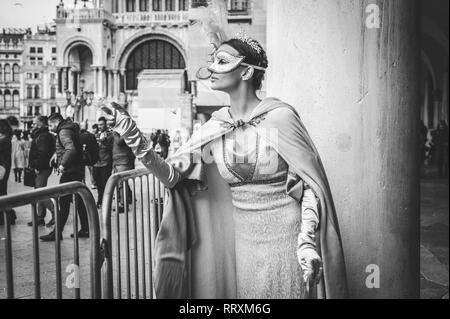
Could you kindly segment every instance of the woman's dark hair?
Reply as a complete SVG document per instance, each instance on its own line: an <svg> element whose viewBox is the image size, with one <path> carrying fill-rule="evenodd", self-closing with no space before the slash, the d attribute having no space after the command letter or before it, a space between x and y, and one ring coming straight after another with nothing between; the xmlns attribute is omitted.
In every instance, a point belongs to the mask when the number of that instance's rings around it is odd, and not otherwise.
<svg viewBox="0 0 450 319"><path fill-rule="evenodd" d="M266 68L268 67L268 59L265 51L259 43L254 40L253 41L257 44L260 49L260 54L253 48L248 44L238 39L233 38L221 44L224 45L226 44L232 47L238 51L240 55L245 56L244 62L250 64L261 67ZM255 69L252 81L253 86L257 90L261 89L265 73L264 71L258 70Z"/></svg>
<svg viewBox="0 0 450 319"><path fill-rule="evenodd" d="M0 119L0 134L2 134L8 137L10 137L13 135L13 131L8 121L9 120L4 119Z"/></svg>

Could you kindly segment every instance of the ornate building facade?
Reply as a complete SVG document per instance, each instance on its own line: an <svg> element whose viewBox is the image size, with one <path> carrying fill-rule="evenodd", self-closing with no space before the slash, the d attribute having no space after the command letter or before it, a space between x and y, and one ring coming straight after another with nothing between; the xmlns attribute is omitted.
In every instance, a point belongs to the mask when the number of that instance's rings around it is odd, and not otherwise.
<svg viewBox="0 0 450 319"><path fill-rule="evenodd" d="M185 134L189 134L195 121L200 119L204 121L211 112L227 104L227 97L211 91L207 83L197 82L195 75L198 68L205 65L211 47L201 30L201 26L194 21L199 7L207 1L185 0L104 0L86 2L70 8L63 1L57 6L56 28L58 91L60 95L70 92L74 99L86 92L92 93L95 100L102 98L119 101L128 105L130 110L145 131L161 128L172 130L180 130ZM259 40L265 45L266 0L227 0L228 18L232 32L242 29ZM75 106L75 118L80 121L86 119L93 122L100 114L96 107L82 106Z"/></svg>
<svg viewBox="0 0 450 319"><path fill-rule="evenodd" d="M27 33L27 29L9 28L1 28L0 31L0 118L4 118L10 116L14 116L18 119L20 115L21 103L22 96L21 92L23 56L24 46L24 38Z"/></svg>
<svg viewBox="0 0 450 319"><path fill-rule="evenodd" d="M56 28L53 24L49 26L39 26L36 33L25 35L24 40L23 62L22 101L22 108L20 114L20 119L26 129L30 128L34 116L41 115L49 115L59 110L65 103L64 95L58 94L58 90L56 62Z"/></svg>

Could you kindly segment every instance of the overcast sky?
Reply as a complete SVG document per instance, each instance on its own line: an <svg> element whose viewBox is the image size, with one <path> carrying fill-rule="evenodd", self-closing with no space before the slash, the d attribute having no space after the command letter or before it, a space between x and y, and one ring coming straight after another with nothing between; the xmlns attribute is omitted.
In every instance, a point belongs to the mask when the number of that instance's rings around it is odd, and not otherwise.
<svg viewBox="0 0 450 319"><path fill-rule="evenodd" d="M50 22L52 22L56 15L56 6L61 0L0 0L0 27L31 27L34 31L37 25L44 24ZM66 6L73 6L74 0L64 0Z"/></svg>

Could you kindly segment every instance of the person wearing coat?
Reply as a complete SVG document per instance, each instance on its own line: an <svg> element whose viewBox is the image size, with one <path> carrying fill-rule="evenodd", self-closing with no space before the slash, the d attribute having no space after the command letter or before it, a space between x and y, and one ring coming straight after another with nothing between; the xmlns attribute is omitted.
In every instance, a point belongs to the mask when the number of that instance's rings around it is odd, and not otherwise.
<svg viewBox="0 0 450 319"><path fill-rule="evenodd" d="M56 154L58 170L61 175L59 183L62 184L70 182L82 182L84 179L84 167L82 164L82 149L80 141L80 127L69 118L65 119L58 113L54 113L49 118L49 125L52 132L56 133ZM57 235L63 240L63 230L68 218L70 210L70 205L72 201L72 194L59 198L59 212L61 215L59 219L60 227L59 226L60 233L56 234L56 226L49 234L39 237L43 241L55 241ZM81 228L78 233L78 238L85 238L89 237L88 219L82 216L87 216L86 212L86 208L83 201L79 195L77 195L77 208L80 219Z"/></svg>
<svg viewBox="0 0 450 319"><path fill-rule="evenodd" d="M50 160L55 152L55 138L49 131L48 124L48 120L46 116L37 116L33 121L32 139L29 154L29 167L35 170L36 175L35 182L35 189L46 187L50 176L52 172L52 168L50 166ZM39 202L37 206L38 223L39 227L45 225L46 210L48 209L52 215L52 220L54 220L54 207L50 200ZM32 227L32 221L27 224ZM53 223L49 222L50 226Z"/></svg>
<svg viewBox="0 0 450 319"><path fill-rule="evenodd" d="M0 197L7 195L7 188L12 162L12 152L11 137L13 133L12 129L7 120L3 119L0 119L0 183ZM15 224L16 216L15 212L16 211L12 210L8 212L10 215L10 220L12 224ZM0 211L0 225L4 225L4 211Z"/></svg>
<svg viewBox="0 0 450 319"><path fill-rule="evenodd" d="M16 183L17 182L20 183L22 182L22 174L23 170L26 165L25 160L26 144L24 140L22 139L20 131L16 131L14 135L11 140L12 146L12 165Z"/></svg>

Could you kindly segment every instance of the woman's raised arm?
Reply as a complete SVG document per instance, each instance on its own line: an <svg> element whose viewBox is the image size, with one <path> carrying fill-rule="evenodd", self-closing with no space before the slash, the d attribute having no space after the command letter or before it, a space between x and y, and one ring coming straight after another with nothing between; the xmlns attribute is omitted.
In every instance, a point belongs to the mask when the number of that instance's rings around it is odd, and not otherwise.
<svg viewBox="0 0 450 319"><path fill-rule="evenodd" d="M113 130L118 133L132 150L136 157L165 185L170 188L174 187L180 179L180 174L176 169L157 154L152 148L152 144L139 129L134 121L125 109L116 103L112 102L113 103L102 103L100 106L103 111L107 114L106 118Z"/></svg>

